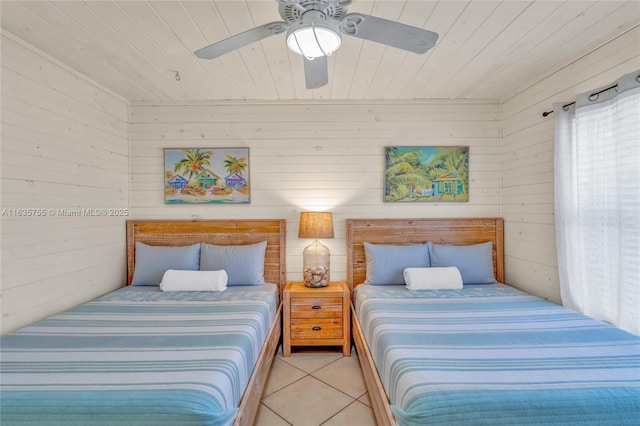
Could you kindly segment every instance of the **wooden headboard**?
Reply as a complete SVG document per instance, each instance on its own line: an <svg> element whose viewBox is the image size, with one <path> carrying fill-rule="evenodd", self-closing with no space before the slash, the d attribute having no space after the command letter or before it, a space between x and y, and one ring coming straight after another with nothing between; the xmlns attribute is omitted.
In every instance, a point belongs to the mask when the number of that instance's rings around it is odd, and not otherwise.
<svg viewBox="0 0 640 426"><path fill-rule="evenodd" d="M267 240L264 270L265 282L276 283L281 291L286 283L285 259L286 223L285 219L265 220L127 220L127 284L130 285L133 277L135 262L135 243L140 242L151 245L181 246L203 242L211 244L224 245L247 245Z"/></svg>
<svg viewBox="0 0 640 426"><path fill-rule="evenodd" d="M494 249L494 276L499 282L503 282L504 274L503 231L503 220L499 218L462 218L458 219L346 219L347 256L347 282L352 289L366 280L366 260L363 242L383 244L411 244L424 243L428 241L439 244L469 245L492 241Z"/></svg>

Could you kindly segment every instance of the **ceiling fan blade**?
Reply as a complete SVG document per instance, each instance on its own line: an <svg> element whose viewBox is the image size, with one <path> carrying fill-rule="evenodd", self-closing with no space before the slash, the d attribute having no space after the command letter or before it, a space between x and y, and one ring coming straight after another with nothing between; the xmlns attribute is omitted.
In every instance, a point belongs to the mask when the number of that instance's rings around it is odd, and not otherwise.
<svg viewBox="0 0 640 426"><path fill-rule="evenodd" d="M398 48L420 54L424 53L434 46L438 38L438 34L424 29L407 25L401 23L363 14L355 13L345 15L340 24L340 29L345 34Z"/></svg>
<svg viewBox="0 0 640 426"><path fill-rule="evenodd" d="M279 34L287 30L288 26L286 22L273 22L251 29L228 38L198 50L193 53L198 57L204 59L213 59L229 52L240 48L268 37L274 35Z"/></svg>
<svg viewBox="0 0 640 426"><path fill-rule="evenodd" d="M306 87L308 89L313 89L321 87L328 83L328 67L327 56L323 56L310 60L304 57L304 64Z"/></svg>

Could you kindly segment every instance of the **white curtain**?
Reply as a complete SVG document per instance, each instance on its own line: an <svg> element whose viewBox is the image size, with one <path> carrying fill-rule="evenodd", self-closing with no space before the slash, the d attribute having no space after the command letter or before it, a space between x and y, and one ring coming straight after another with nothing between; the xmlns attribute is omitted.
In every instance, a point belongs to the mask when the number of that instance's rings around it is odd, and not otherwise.
<svg viewBox="0 0 640 426"><path fill-rule="evenodd" d="M562 301L565 306L590 316L610 323L635 334L640 334L640 71L623 76L617 83L617 87L595 94L602 89L579 95L574 105L554 104L555 128L555 205L558 263Z"/></svg>

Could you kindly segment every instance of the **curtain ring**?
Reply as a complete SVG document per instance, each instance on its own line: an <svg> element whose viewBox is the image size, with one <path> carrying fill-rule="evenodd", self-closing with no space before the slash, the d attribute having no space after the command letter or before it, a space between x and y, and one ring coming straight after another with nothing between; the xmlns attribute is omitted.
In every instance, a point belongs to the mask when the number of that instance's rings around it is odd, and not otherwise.
<svg viewBox="0 0 640 426"><path fill-rule="evenodd" d="M595 93L593 94L592 94L588 97L589 101L596 101L599 97L599 93Z"/></svg>
<svg viewBox="0 0 640 426"><path fill-rule="evenodd" d="M640 83L640 74L637 74L635 78L636 82Z"/></svg>

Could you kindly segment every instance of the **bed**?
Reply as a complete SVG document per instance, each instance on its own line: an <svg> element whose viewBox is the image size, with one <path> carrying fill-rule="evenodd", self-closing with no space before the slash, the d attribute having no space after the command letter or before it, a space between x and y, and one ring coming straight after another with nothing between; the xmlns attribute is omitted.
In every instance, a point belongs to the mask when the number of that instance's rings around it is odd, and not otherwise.
<svg viewBox="0 0 640 426"><path fill-rule="evenodd" d="M178 249L205 242L221 249L243 250L261 244L264 261L264 284L230 286L224 291L215 292L187 291L163 292L157 286L129 285L89 302L1 337L1 424L86 424L203 425L252 425L281 332L281 313L280 294L285 281L285 220L141 220L127 222L127 285L135 281L136 253L146 247L168 246Z"/></svg>
<svg viewBox="0 0 640 426"><path fill-rule="evenodd" d="M503 221L499 218L472 219L347 219L347 280L354 289L352 311L354 341L376 417L378 425L473 424L640 424L640 338L629 333L502 284L464 284L461 289L409 291L404 285L376 285L362 284L367 278L366 243L394 245L418 245L428 242L444 245L475 245L491 241L494 278L499 282L503 282Z"/></svg>

